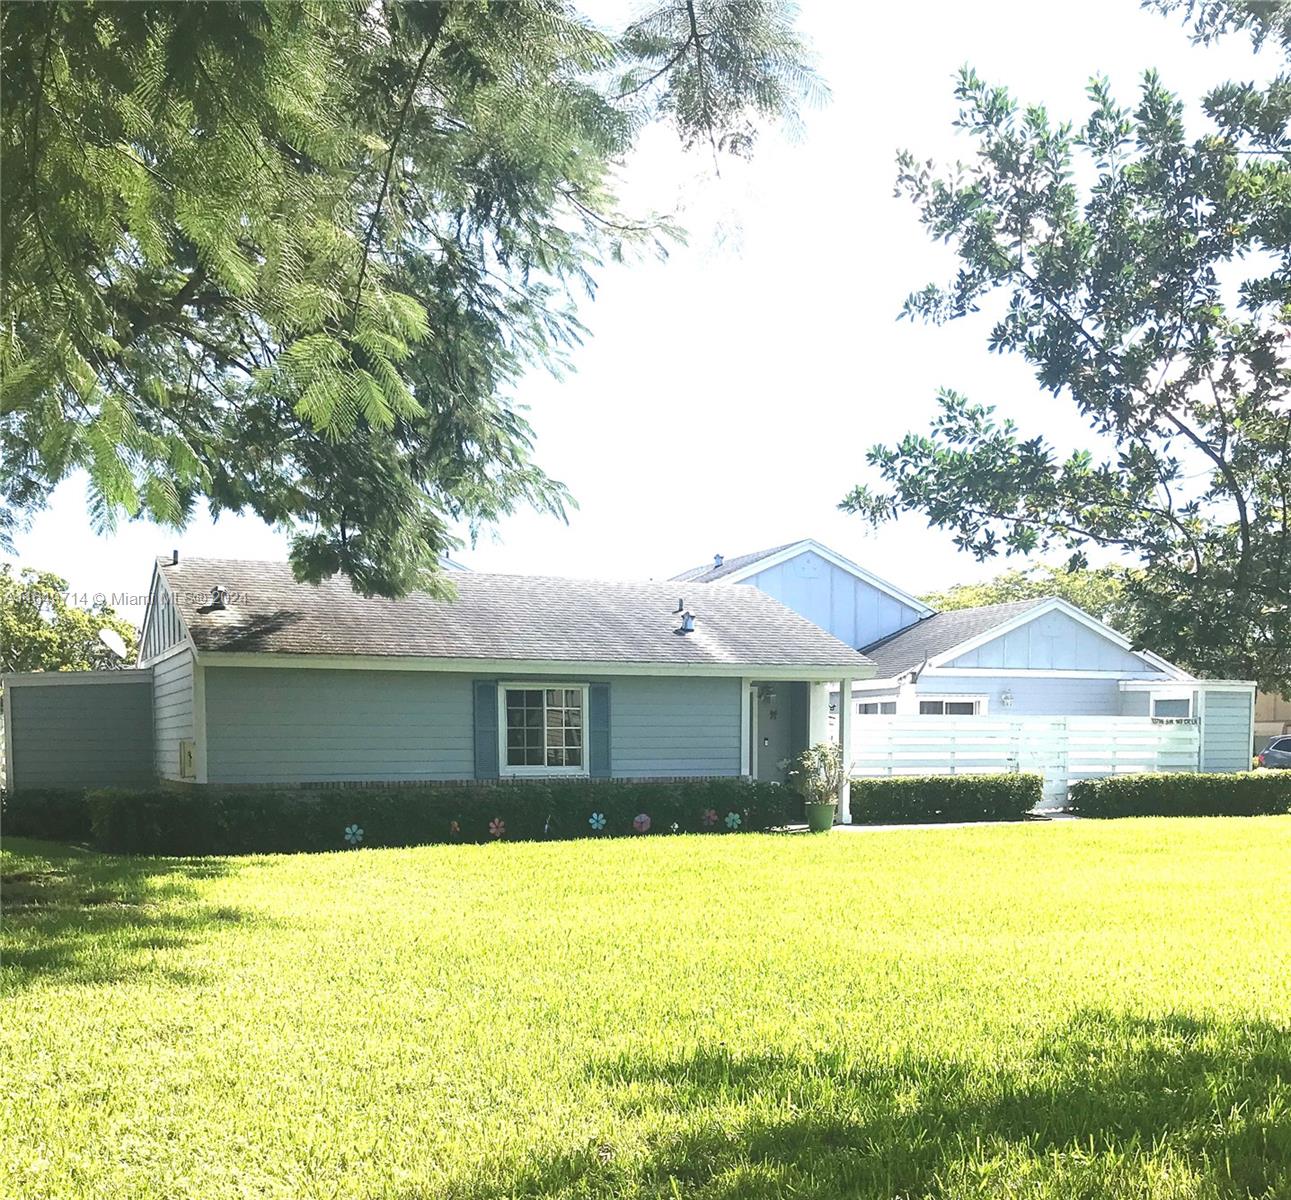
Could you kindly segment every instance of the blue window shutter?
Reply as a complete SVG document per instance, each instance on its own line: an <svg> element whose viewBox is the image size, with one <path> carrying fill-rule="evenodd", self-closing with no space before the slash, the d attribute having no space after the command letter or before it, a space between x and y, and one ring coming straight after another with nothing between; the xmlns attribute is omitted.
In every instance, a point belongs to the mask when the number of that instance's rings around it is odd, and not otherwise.
<svg viewBox="0 0 1291 1200"><path fill-rule="evenodd" d="M475 680L474 685L474 758L476 779L499 779L498 686L495 681Z"/></svg>
<svg viewBox="0 0 1291 1200"><path fill-rule="evenodd" d="M589 738L589 775L594 778L608 778L611 774L610 743L610 685L606 683L594 683L589 686L588 734Z"/></svg>

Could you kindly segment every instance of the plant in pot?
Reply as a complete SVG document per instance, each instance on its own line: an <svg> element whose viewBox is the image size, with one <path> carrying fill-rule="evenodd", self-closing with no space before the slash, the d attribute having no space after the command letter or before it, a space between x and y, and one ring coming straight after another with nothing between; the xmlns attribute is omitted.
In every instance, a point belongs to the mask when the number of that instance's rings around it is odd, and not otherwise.
<svg viewBox="0 0 1291 1200"><path fill-rule="evenodd" d="M796 755L788 774L789 782L804 798L808 828L812 832L826 832L832 827L837 804L837 795L845 777L843 760L840 747L834 742L820 742Z"/></svg>

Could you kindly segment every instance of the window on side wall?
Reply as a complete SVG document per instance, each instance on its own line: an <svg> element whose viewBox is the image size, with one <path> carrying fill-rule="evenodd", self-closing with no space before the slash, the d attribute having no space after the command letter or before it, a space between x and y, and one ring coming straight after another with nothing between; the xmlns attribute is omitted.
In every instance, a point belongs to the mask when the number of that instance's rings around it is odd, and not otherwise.
<svg viewBox="0 0 1291 1200"><path fill-rule="evenodd" d="M1153 697L1152 704L1152 717L1160 719L1178 719L1191 717L1191 699L1187 697Z"/></svg>
<svg viewBox="0 0 1291 1200"><path fill-rule="evenodd" d="M979 715L982 711L982 702L980 698L949 698L933 700L920 700L919 705L920 715Z"/></svg>
<svg viewBox="0 0 1291 1200"><path fill-rule="evenodd" d="M587 775L586 738L587 687L579 684L547 684L542 686L506 684L499 688L500 773L504 775Z"/></svg>
<svg viewBox="0 0 1291 1200"><path fill-rule="evenodd" d="M858 715L894 715L896 711L896 701L864 701L858 703L856 710Z"/></svg>

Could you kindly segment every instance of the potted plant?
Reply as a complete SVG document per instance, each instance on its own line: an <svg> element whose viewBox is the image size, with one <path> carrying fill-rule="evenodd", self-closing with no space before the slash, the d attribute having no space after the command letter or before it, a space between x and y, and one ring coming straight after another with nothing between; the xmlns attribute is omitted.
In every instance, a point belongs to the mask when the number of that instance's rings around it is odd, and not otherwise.
<svg viewBox="0 0 1291 1200"><path fill-rule="evenodd" d="M790 784L803 795L808 827L811 832L825 832L831 828L835 817L838 792L845 778L843 759L839 745L832 742L821 742L801 752L795 759L789 773Z"/></svg>

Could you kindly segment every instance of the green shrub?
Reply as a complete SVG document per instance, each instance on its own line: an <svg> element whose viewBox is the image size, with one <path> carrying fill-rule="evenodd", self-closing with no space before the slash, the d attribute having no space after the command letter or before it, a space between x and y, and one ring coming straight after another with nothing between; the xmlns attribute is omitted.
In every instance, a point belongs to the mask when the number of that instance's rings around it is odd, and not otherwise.
<svg viewBox="0 0 1291 1200"><path fill-rule="evenodd" d="M525 781L517 783L297 789L207 787L178 790L105 789L88 794L95 847L110 852L181 855L335 850L347 846L346 829L360 828L362 846L399 846L434 843L652 835L673 832L721 832L772 829L785 823L786 789L771 784L725 779L669 782L593 781ZM641 816L648 818L648 830L639 830L634 823Z"/></svg>
<svg viewBox="0 0 1291 1200"><path fill-rule="evenodd" d="M60 789L24 789L17 792L3 792L0 828L6 836L30 837L70 843L89 842L91 835L91 824L84 791Z"/></svg>
<svg viewBox="0 0 1291 1200"><path fill-rule="evenodd" d="M1021 819L1042 800L1042 777L1036 773L994 774L868 778L852 780L850 790L852 822L864 824L1014 820Z"/></svg>
<svg viewBox="0 0 1291 1200"><path fill-rule="evenodd" d="M1068 809L1081 817L1101 818L1129 816L1241 816L1279 814L1291 811L1291 771L1253 771L1224 774L1138 774L1079 781L1072 784Z"/></svg>

